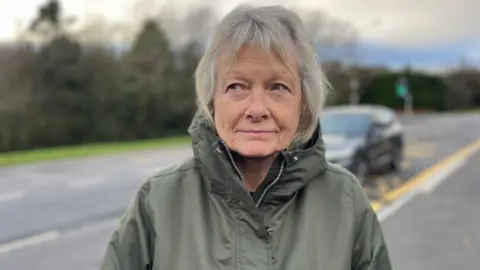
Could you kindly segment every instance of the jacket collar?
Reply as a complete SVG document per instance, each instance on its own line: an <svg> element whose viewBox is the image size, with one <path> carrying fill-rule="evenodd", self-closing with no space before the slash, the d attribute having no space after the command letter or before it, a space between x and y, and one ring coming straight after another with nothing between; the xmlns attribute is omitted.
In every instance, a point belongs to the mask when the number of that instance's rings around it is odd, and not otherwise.
<svg viewBox="0 0 480 270"><path fill-rule="evenodd" d="M225 147L212 126L209 121L197 113L194 118L189 128L189 132L192 138L192 143L195 160L200 166L200 172L210 192L215 193L225 199L231 204L247 204L251 206L256 206L250 195L243 186L241 176L233 161L232 153ZM267 189L261 201L262 204L280 204L284 202L305 186L324 171L327 165L325 157L325 150L321 134L320 124L318 124L315 134L312 138L305 146L298 150L281 152L281 165L278 174L278 179L275 179L273 184Z"/></svg>

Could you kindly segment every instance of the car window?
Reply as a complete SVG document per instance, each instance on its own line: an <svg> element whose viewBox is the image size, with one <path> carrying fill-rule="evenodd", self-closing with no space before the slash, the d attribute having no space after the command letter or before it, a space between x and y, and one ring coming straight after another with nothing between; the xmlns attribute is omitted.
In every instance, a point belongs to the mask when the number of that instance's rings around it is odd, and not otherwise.
<svg viewBox="0 0 480 270"><path fill-rule="evenodd" d="M320 123L324 134L335 134L350 137L360 137L366 135L373 120L371 115L367 113L332 113L323 115L320 119Z"/></svg>

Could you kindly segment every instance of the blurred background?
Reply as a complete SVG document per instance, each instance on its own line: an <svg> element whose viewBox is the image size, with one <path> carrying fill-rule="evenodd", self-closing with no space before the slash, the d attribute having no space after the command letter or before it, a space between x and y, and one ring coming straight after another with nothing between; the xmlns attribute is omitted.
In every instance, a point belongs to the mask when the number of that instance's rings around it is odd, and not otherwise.
<svg viewBox="0 0 480 270"><path fill-rule="evenodd" d="M196 109L193 73L212 33L213 26L237 4L250 2L231 0L220 1L102 0L0 0L0 269L96 269L110 235L126 205L140 184L152 171L178 162L191 154L187 128ZM472 192L480 189L479 170L470 164L480 162L475 152L480 146L476 141L480 136L480 31L476 24L480 2L475 0L388 0L260 1L251 2L257 5L281 4L298 12L317 50L325 72L334 89L328 97L327 107L356 108L365 105L380 105L393 111L399 137L395 138L403 157L392 171L370 173L364 182L365 190L382 219L397 269L480 269L480 215L478 209L480 202ZM444 178L455 178L457 184L427 198L415 199L396 214L390 215L413 196L413 186L430 179L435 172L438 178L428 192ZM446 157L458 163L444 163Z"/></svg>

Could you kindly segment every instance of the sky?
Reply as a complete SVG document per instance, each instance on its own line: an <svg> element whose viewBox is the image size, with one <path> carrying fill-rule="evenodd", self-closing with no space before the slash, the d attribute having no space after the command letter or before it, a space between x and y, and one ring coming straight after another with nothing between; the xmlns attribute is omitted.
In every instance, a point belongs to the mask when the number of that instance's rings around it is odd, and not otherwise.
<svg viewBox="0 0 480 270"><path fill-rule="evenodd" d="M478 15L480 8L480 0L320 0L298 0L294 1L282 0L256 0L255 5L281 4L290 7L296 6L320 9L330 15L347 21L354 25L359 34L359 46L360 62L370 64L381 64L397 67L407 64L427 69L440 69L457 65L461 57L473 64L480 64L480 27L478 27ZM176 5L179 12L185 9L201 0L195 0L63 0L64 14L68 16L75 15L80 23L94 16L99 16L106 21L135 23L140 17L154 14L164 5ZM19 26L35 16L38 5L46 0L0 0L0 42L12 41ZM236 0L224 0L214 2L216 10L222 15L244 1Z"/></svg>

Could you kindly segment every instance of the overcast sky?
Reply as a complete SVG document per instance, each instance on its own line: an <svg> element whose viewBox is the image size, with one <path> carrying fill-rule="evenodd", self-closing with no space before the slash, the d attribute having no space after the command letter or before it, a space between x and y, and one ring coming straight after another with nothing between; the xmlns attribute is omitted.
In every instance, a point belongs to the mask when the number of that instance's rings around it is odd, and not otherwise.
<svg viewBox="0 0 480 270"><path fill-rule="evenodd" d="M464 56L480 60L480 29L479 24L480 0L326 0L268 1L256 0L256 4L279 4L290 5L294 2L300 6L321 8L329 14L350 21L359 30L362 46L367 50L374 50L387 55L397 54L401 61L415 61L420 55L412 56L416 54L424 54L434 66L435 60L447 56L454 58ZM131 20L134 13L138 16L140 10L143 15L148 14L167 2L171 2L184 8L193 2L201 2L197 0L175 0L171 1L157 0L63 0L65 15L77 15L80 19L84 19L93 14L101 15L105 19L115 21L126 21ZM14 37L16 23L27 21L35 15L37 6L46 0L0 0L0 41L7 41ZM220 13L225 13L237 4L246 1L232 0L221 0L216 5ZM367 51L373 57L378 56L372 51ZM136 7L132 4L139 2L144 4ZM404 60L411 55L411 60Z"/></svg>

